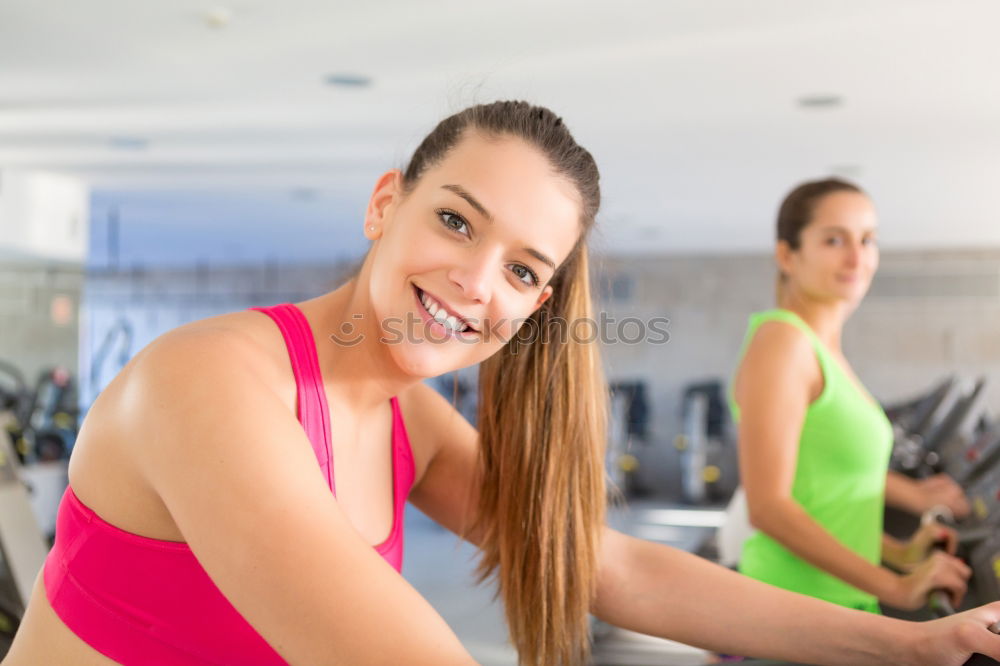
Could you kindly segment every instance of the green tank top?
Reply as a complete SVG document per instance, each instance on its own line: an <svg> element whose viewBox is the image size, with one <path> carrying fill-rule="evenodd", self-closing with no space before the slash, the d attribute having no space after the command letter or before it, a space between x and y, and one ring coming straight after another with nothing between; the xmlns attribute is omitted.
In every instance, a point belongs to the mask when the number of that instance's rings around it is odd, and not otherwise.
<svg viewBox="0 0 1000 666"><path fill-rule="evenodd" d="M751 315L741 354L741 359L757 330L764 322L781 321L796 327L809 338L822 371L824 386L820 395L807 409L800 436L792 496L809 515L845 546L875 565L880 565L885 483L892 442L892 426L878 403L850 377L804 320L791 311L777 309ZM790 590L852 608L879 613L879 606L875 597L808 563L762 532L756 531L744 544L739 569L745 575ZM734 421L739 422L740 409L730 393L730 405Z"/></svg>

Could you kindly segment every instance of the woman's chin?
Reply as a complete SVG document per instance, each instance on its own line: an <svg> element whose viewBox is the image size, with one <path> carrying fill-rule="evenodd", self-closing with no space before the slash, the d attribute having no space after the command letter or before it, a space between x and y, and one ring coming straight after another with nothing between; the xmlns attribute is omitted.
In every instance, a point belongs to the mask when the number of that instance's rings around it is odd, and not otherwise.
<svg viewBox="0 0 1000 666"><path fill-rule="evenodd" d="M838 301L839 300L852 309L858 307L864 299L867 293L867 288L855 288L843 290L839 295Z"/></svg>
<svg viewBox="0 0 1000 666"><path fill-rule="evenodd" d="M466 355L454 354L442 349L424 350L423 346L435 346L430 343L410 344L411 349L394 351L393 357L397 365L405 374L423 379L435 377L454 371L475 363L476 361L468 359Z"/></svg>

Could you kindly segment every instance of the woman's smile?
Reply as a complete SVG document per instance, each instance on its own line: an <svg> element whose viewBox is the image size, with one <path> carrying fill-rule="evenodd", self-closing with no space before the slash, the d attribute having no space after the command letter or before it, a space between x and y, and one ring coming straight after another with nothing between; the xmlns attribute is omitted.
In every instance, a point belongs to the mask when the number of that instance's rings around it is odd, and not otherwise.
<svg viewBox="0 0 1000 666"><path fill-rule="evenodd" d="M438 298L414 285L414 293L421 319L431 332L439 339L455 338L465 341L477 340L479 332L473 324L479 324L476 320L463 316Z"/></svg>

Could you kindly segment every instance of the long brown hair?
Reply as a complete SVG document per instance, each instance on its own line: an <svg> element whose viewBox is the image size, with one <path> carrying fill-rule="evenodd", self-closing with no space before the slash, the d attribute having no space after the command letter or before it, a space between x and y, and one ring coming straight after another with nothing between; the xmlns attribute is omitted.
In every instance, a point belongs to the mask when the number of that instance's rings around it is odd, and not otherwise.
<svg viewBox="0 0 1000 666"><path fill-rule="evenodd" d="M521 663L532 666L584 663L589 647L588 614L595 596L601 531L604 522L605 498L603 459L606 434L606 389L596 343L579 333L577 322L593 322L586 238L600 205L599 174L591 154L577 144L559 117L549 110L522 102L508 101L470 107L442 121L419 146L403 175L409 189L429 166L437 162L471 130L489 137L517 137L538 148L549 160L556 173L574 182L581 199L581 238L551 280L552 295L500 351L480 365L478 420L482 482L475 530L481 534L480 580L495 578L504 601L508 626Z"/></svg>
<svg viewBox="0 0 1000 666"><path fill-rule="evenodd" d="M786 242L792 250L799 250L801 243L801 233L812 221L815 210L822 199L831 194L838 192L850 192L865 194L861 188L850 182L835 177L820 180L805 182L795 187L785 198L779 208L776 226L776 240ZM779 270L776 290L779 303L781 298L786 275Z"/></svg>

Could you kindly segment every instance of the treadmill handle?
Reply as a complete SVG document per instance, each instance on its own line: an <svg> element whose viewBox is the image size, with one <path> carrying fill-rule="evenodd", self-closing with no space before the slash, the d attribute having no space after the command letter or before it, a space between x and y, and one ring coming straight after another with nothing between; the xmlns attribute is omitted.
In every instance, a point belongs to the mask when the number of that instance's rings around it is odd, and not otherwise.
<svg viewBox="0 0 1000 666"><path fill-rule="evenodd" d="M928 598L928 604L932 612L938 617L944 617L956 614L956 610L953 606L949 597L946 591L941 589L935 589L930 594Z"/></svg>

